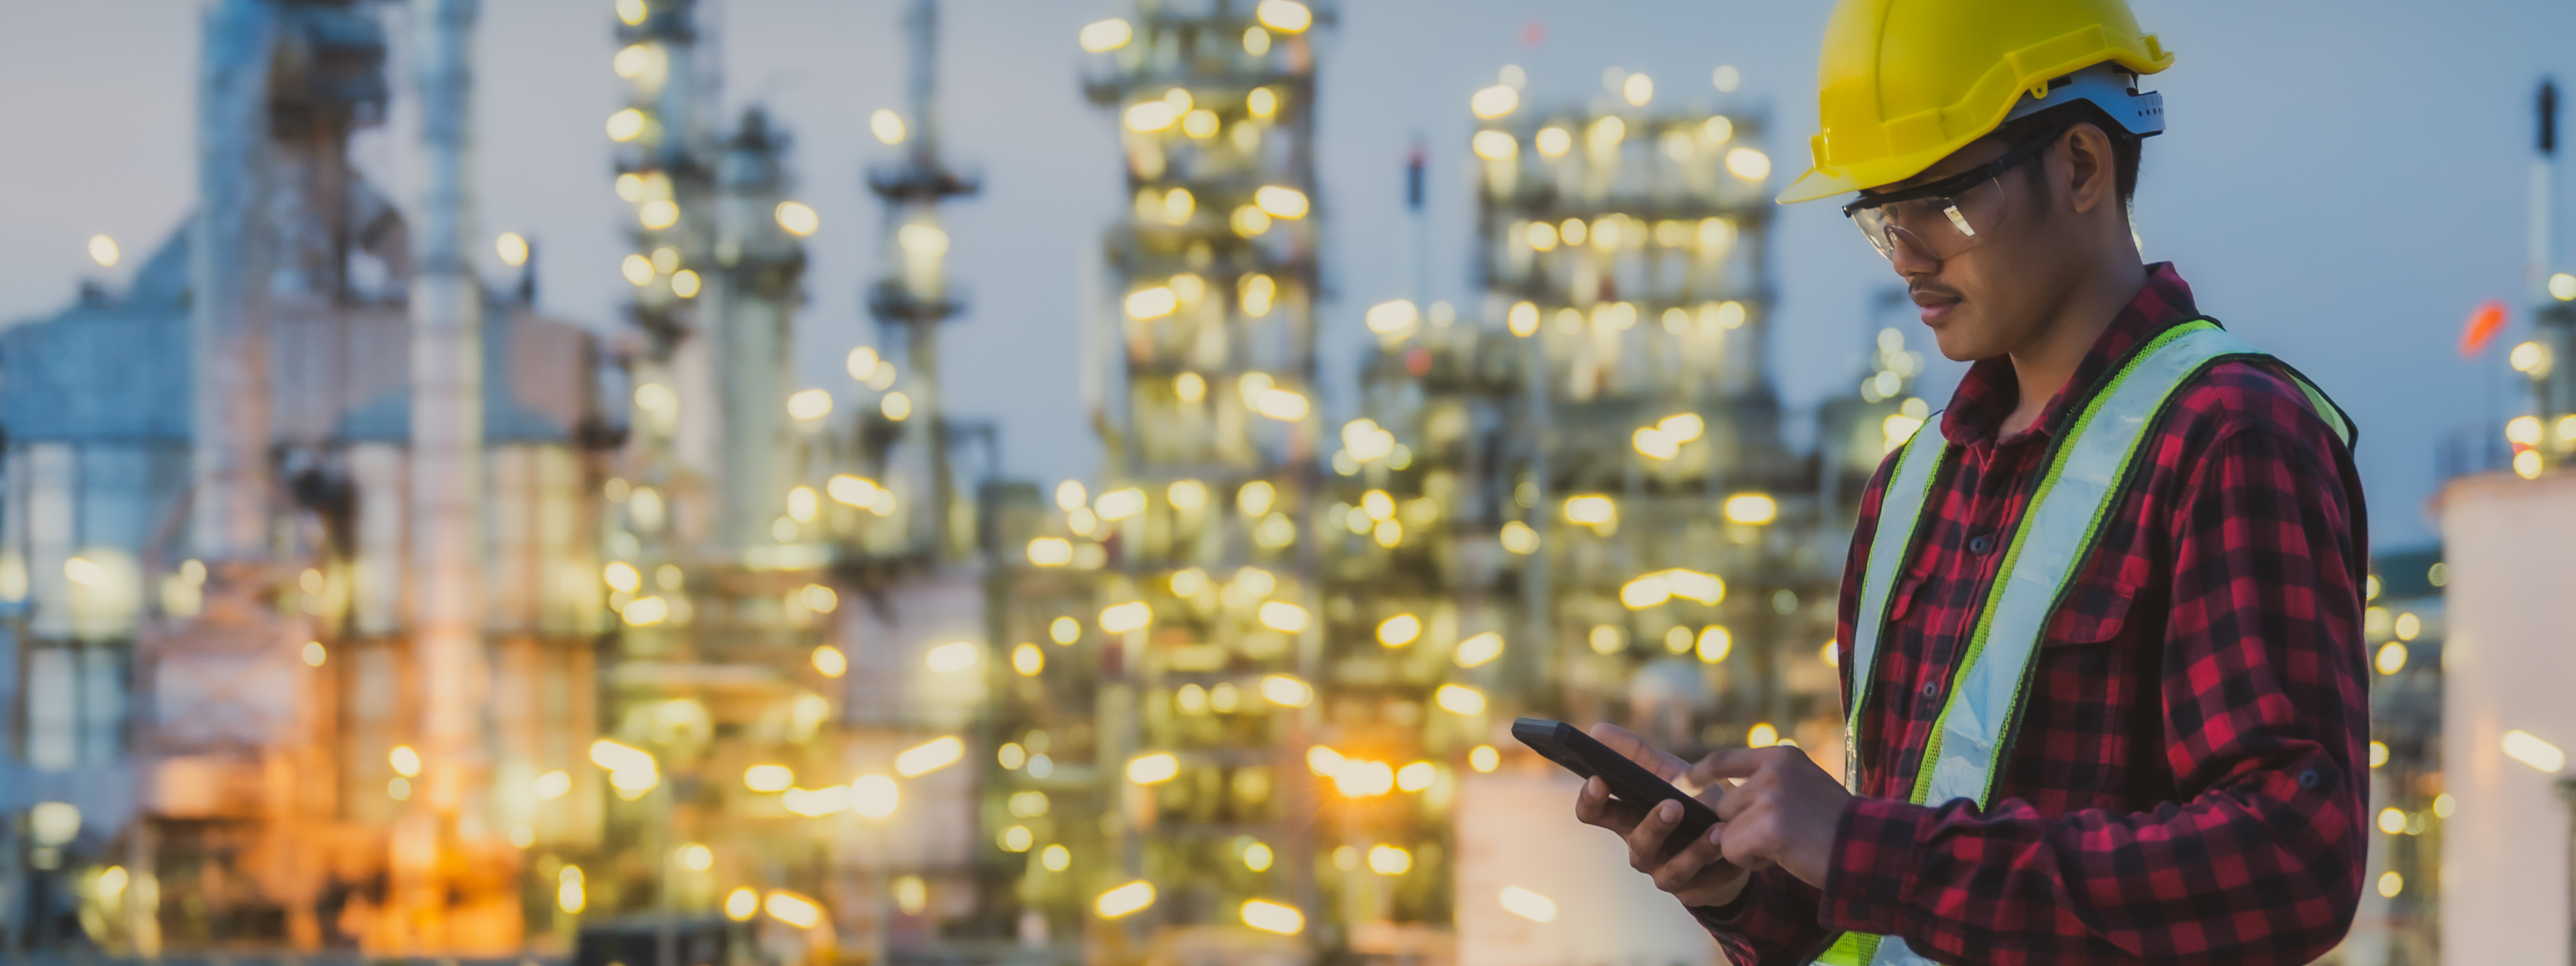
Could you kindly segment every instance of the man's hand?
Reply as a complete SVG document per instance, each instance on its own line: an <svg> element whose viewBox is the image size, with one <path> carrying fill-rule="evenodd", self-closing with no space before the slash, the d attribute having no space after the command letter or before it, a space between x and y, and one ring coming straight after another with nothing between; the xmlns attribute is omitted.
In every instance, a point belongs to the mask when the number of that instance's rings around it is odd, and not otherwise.
<svg viewBox="0 0 2576 966"><path fill-rule="evenodd" d="M1616 832L1626 842L1632 867L1649 875L1660 890L1675 895L1687 906L1718 906L1734 900L1750 877L1748 872L1723 858L1718 826L1667 858L1667 841L1683 813L1680 804L1668 801L1643 814L1635 805L1611 799L1605 783L1600 778L1587 779L1575 805L1578 820ZM1606 723L1589 728L1590 736L1685 790L1695 789L1685 776L1687 763L1672 755L1647 746L1635 734ZM1701 783L1711 786L1695 793L1703 803L1716 807L1719 790L1714 783Z"/></svg>
<svg viewBox="0 0 2576 966"><path fill-rule="evenodd" d="M1728 778L1741 781L1714 804L1721 820L1723 854L1729 862L1751 869L1776 863L1802 882L1823 888L1834 852L1839 819L1850 796L1839 781L1819 768L1803 751L1789 745L1758 749L1731 749L1715 752L1688 770L1688 779L1702 785L1723 786Z"/></svg>

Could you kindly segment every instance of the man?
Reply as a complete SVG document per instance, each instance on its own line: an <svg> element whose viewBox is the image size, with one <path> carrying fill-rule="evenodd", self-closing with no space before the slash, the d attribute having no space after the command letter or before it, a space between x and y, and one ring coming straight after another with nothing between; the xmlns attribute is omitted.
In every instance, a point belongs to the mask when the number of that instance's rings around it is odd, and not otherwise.
<svg viewBox="0 0 2576 966"><path fill-rule="evenodd" d="M1826 31L1815 166L1781 196L1784 203L1860 191L1846 213L1901 276L1947 358L1975 361L1944 413L1884 463L1866 493L1840 599L1838 648L1847 716L1847 775L1838 782L1796 748L1728 749L1690 766L1606 725L1593 733L1711 802L1722 824L1668 856L1677 805L1641 815L1586 783L1577 816L1625 836L1632 864L1692 909L1737 963L2306 963L2338 943L2355 913L2365 848L2367 706L2361 624L2367 533L2346 420L2302 377L2205 320L2171 264L2141 265L2127 215L2143 137L2162 131L2161 99L2134 86L2172 61L2119 0L1840 0Z"/></svg>

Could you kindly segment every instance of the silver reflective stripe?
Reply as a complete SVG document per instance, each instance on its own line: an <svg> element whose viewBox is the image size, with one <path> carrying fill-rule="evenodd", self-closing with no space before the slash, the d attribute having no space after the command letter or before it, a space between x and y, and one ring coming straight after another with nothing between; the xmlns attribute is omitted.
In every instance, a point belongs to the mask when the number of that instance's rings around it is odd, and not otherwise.
<svg viewBox="0 0 2576 966"><path fill-rule="evenodd" d="M1871 962L1873 966L1941 966L1939 964L1914 952L1908 943L1900 937L1883 937Z"/></svg>
<svg viewBox="0 0 2576 966"><path fill-rule="evenodd" d="M1938 736L1939 754L1927 788L1917 788L1916 803L1933 805L1965 797L1987 807L1997 760L2028 666L2065 586L2073 580L2079 563L2090 553L2101 520L2109 513L2120 481L2148 427L2173 391L2210 360L2219 356L2257 353L2249 344L2222 330L2211 327L2186 330L2126 369L2073 430L2055 469L2025 514L2004 562L2001 593L1990 605L1970 646L1969 665L1956 676Z"/></svg>
<svg viewBox="0 0 2576 966"><path fill-rule="evenodd" d="M1904 445L1883 496L1860 590L1860 611L1855 616L1850 681L1847 691L1845 739L1846 787L1852 794L1859 794L1857 742L1858 715L1874 677L1874 661L1896 584L1907 563L1907 552L1920 525L1921 512L1932 483L1949 450L1934 421L1927 421Z"/></svg>

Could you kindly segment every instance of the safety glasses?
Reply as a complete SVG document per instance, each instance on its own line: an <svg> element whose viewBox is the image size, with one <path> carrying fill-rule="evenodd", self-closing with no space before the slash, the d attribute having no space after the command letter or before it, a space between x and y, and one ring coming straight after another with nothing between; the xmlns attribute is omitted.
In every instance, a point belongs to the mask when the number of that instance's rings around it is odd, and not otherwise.
<svg viewBox="0 0 2576 966"><path fill-rule="evenodd" d="M2009 196L1997 183L2001 175L2038 156L2064 132L2063 128L2021 144L1993 161L1939 182L1860 198L1842 209L1881 255L1892 260L1900 242L1919 255L1943 261L1972 248L2007 217Z"/></svg>

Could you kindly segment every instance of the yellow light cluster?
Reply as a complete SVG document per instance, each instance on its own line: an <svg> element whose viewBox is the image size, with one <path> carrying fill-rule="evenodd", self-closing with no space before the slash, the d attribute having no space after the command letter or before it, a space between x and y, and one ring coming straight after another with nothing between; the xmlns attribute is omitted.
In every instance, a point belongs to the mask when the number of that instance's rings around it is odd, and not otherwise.
<svg viewBox="0 0 2576 966"><path fill-rule="evenodd" d="M1682 568L1675 568L1639 576L1622 586L1620 597L1623 604L1633 610L1656 606L1678 596L1710 607L1723 600L1725 589L1723 580L1715 575Z"/></svg>
<svg viewBox="0 0 2576 966"><path fill-rule="evenodd" d="M1705 420L1696 413L1680 413L1666 417L1653 426L1638 429L1632 436L1632 444L1639 453L1660 460L1668 460L1678 455L1682 446L1701 437L1705 430Z"/></svg>

